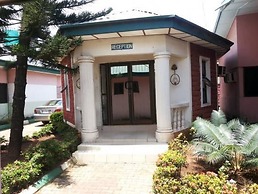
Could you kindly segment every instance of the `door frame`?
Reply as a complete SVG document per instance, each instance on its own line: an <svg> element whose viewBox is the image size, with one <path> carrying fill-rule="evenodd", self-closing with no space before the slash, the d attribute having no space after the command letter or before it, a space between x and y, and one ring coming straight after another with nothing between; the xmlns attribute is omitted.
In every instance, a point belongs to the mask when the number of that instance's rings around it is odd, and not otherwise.
<svg viewBox="0 0 258 194"><path fill-rule="evenodd" d="M154 61L152 60L143 60L145 61L140 61L120 62L112 63L100 64L101 68L99 69L105 69L105 74L104 72L105 80L105 84L104 82L106 89L106 101L107 99L106 105L107 105L105 109L103 107L103 97L102 100L102 105L103 125L129 125L150 124L155 124L156 122L155 90L155 86L154 65ZM112 109L112 91L111 86L112 88L111 81L111 67L116 66L127 66L128 68L128 79L132 79L133 75L132 74L132 66L135 65L140 65L143 64L149 64L149 77L150 105L151 117L149 122L142 122L138 123L134 121L134 107L133 100L135 99L128 94L129 117L129 124L128 122L124 123L119 123L119 124L114 122L112 116L113 116ZM102 91L103 84L102 82L101 85L101 89ZM101 73L101 76L103 76L103 73ZM103 96L103 93L100 94Z"/></svg>

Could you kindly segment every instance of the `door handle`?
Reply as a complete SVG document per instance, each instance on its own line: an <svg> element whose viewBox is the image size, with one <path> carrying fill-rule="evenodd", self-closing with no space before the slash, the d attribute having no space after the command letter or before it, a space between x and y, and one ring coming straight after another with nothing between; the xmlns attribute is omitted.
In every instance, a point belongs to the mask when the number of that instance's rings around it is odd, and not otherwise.
<svg viewBox="0 0 258 194"><path fill-rule="evenodd" d="M129 90L133 89L132 88L132 81L126 81L125 84L125 88Z"/></svg>

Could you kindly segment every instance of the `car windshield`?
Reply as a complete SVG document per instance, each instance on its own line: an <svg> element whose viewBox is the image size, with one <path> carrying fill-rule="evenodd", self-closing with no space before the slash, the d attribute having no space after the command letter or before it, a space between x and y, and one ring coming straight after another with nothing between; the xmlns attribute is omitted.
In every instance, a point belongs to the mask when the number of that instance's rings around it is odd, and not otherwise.
<svg viewBox="0 0 258 194"><path fill-rule="evenodd" d="M47 106L57 106L55 105L61 106L62 104L61 100L53 100L49 101L46 105Z"/></svg>

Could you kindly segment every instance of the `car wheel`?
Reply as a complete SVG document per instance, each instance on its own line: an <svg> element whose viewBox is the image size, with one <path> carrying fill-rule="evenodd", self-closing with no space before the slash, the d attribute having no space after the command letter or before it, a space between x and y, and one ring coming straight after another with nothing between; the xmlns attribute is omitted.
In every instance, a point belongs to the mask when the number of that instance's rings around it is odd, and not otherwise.
<svg viewBox="0 0 258 194"><path fill-rule="evenodd" d="M49 123L49 121L43 121L41 122L45 125Z"/></svg>

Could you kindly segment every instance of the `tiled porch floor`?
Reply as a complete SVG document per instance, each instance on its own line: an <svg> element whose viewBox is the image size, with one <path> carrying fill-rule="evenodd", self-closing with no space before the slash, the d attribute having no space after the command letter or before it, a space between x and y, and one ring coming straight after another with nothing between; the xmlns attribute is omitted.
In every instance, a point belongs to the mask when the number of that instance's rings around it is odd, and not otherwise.
<svg viewBox="0 0 258 194"><path fill-rule="evenodd" d="M99 131L99 139L98 137L96 144L100 143L100 144L104 143L113 144L123 144L148 143L152 143L156 142L155 134L156 126L157 125L119 125L115 126L105 126L100 130Z"/></svg>

